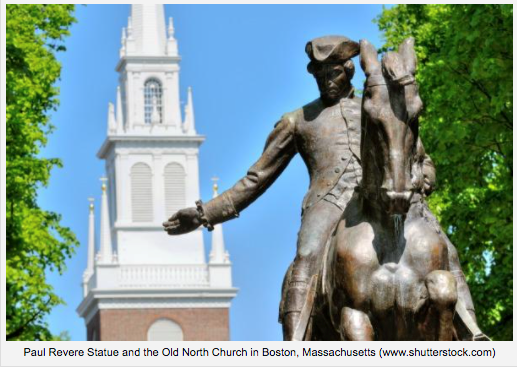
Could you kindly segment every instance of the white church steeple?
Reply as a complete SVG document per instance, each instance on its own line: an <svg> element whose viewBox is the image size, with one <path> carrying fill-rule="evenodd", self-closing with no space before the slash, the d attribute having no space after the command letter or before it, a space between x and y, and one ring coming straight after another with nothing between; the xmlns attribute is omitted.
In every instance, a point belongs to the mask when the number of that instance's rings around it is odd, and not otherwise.
<svg viewBox="0 0 517 367"><path fill-rule="evenodd" d="M150 4L136 5L131 5L131 15L128 19L127 31L123 31L120 53L120 60L117 66L117 70L120 74L120 86L122 99L123 131L117 134L132 135L138 135L142 134L160 136L183 135L181 111L180 104L179 73L180 69L179 64L180 60L174 28L171 17L167 29L166 28L163 5Z"/></svg>
<svg viewBox="0 0 517 367"><path fill-rule="evenodd" d="M133 4L131 7L131 23L127 25L133 29L131 35L134 39L135 45L135 50L128 51L128 55L132 54L142 56L165 56L166 52L166 44L165 39L166 35L164 9L163 5L155 4Z"/></svg>
<svg viewBox="0 0 517 367"><path fill-rule="evenodd" d="M165 335L159 331L166 327L172 328L167 337L174 338L182 335L187 339L224 340L229 338L228 328L229 306L237 291L232 285L231 268L220 225L213 231L212 254L207 262L202 228L180 236L170 236L163 230L162 223L178 210L191 206L200 198L199 179L199 148L205 137L196 133L192 89L188 89L184 118L180 107L179 62L178 47L172 18L166 25L163 5L145 4L131 6L131 15L122 34L120 57L116 69L119 74L119 84L115 92L116 105L109 103L106 139L96 156L105 161L106 178L102 186L100 229L100 247L94 263L89 258L85 275L93 268L93 274L83 277L84 299L78 309L79 314L84 317L88 331L88 340L157 340ZM128 323L124 320L145 317L145 323ZM217 313L219 319L215 321L208 309ZM90 214L91 231L93 231L93 210ZM88 244L93 252L93 233ZM185 310L194 317L185 318ZM173 320L177 320L176 327L171 326ZM164 326L163 319L171 321Z"/></svg>

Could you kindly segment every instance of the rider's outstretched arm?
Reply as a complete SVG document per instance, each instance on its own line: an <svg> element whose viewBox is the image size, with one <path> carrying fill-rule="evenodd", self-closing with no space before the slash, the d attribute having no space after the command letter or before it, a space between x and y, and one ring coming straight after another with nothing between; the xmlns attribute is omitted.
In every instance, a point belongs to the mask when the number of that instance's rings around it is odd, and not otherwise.
<svg viewBox="0 0 517 367"><path fill-rule="evenodd" d="M168 221L163 223L164 229L169 235L176 235L191 232L202 224L210 230L217 224L236 217L244 209L260 196L276 179L282 172L296 153L294 133L294 120L290 117L284 116L275 126L268 138L262 155L258 161L250 168L245 177L238 181L234 186L217 197L204 204L200 201L196 202L197 208L189 208L183 209L173 214Z"/></svg>
<svg viewBox="0 0 517 367"><path fill-rule="evenodd" d="M264 193L283 171L296 153L294 137L294 121L284 116L275 126L268 138L262 155L259 159L248 171L246 175L231 188L208 202L201 205L207 224L212 226L238 216L239 213Z"/></svg>

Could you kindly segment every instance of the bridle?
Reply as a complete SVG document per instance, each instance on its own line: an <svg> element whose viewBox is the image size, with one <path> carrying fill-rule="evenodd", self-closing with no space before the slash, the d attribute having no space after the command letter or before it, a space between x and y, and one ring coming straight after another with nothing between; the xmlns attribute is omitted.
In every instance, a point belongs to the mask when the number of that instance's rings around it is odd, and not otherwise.
<svg viewBox="0 0 517 367"><path fill-rule="evenodd" d="M370 75L367 79L365 83L365 90L373 87L380 86L391 85L401 87L417 84L415 78L410 74L403 75L399 78L386 81L387 78L382 74L379 75ZM357 192L367 200L375 207L380 208L378 203L379 197L379 191L371 191L361 185L355 188L356 193Z"/></svg>
<svg viewBox="0 0 517 367"><path fill-rule="evenodd" d="M385 76L381 74L382 75L373 75L368 77L365 84L365 89L376 86L386 85L407 86L405 85L417 84L413 75L407 74L397 79L394 79L387 82Z"/></svg>

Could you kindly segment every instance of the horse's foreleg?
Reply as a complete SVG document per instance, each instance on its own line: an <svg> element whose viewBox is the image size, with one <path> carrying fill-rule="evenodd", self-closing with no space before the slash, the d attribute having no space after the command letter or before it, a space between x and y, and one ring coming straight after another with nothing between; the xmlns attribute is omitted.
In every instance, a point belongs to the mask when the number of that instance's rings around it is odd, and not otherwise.
<svg viewBox="0 0 517 367"><path fill-rule="evenodd" d="M340 331L342 339L350 341L370 341L374 340L374 332L369 318L367 314L361 311L347 307L344 307L341 312Z"/></svg>
<svg viewBox="0 0 517 367"><path fill-rule="evenodd" d="M425 279L425 283L429 294L430 305L436 312L438 317L437 328L435 338L441 341L448 340L452 340L453 336L453 321L454 311L458 296L457 291L456 281L453 275L449 271L437 270L428 274Z"/></svg>

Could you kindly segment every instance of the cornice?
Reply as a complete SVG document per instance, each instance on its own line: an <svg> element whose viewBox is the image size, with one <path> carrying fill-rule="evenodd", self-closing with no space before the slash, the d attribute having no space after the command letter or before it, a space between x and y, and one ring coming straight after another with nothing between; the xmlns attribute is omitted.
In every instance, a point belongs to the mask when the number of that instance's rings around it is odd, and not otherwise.
<svg viewBox="0 0 517 367"><path fill-rule="evenodd" d="M141 145L152 143L183 143L196 148L200 146L205 139L205 135L183 136L184 135L169 136L136 135L135 135L121 135L117 136L107 136L97 154L97 158L104 159L114 144L119 143L135 143Z"/></svg>
<svg viewBox="0 0 517 367"><path fill-rule="evenodd" d="M158 56L130 56L126 55L119 59L115 69L118 73L128 64L132 63L143 64L178 64L181 60L181 56L164 56L166 55Z"/></svg>
<svg viewBox="0 0 517 367"><path fill-rule="evenodd" d="M237 294L238 288L207 288L205 289L136 289L126 290L116 289L92 290L88 294L81 302L76 311L80 317L84 318L86 325L99 309L145 309L168 308L229 308L232 300Z"/></svg>

